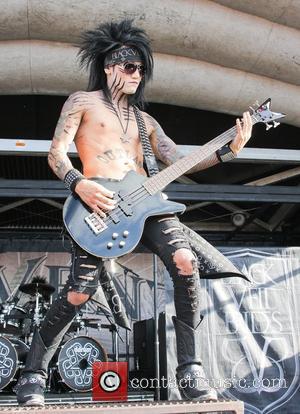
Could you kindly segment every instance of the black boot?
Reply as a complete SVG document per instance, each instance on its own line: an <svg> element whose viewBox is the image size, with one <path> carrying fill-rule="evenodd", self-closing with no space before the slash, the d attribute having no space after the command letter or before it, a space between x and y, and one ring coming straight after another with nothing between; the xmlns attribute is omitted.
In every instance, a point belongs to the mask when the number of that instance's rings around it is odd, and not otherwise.
<svg viewBox="0 0 300 414"><path fill-rule="evenodd" d="M41 326L40 331L36 330L33 337L30 350L27 356L25 367L14 389L17 395L17 400L20 405L33 406L44 406L44 391L46 383L49 362L52 358L71 324L76 312L80 307L69 303L63 290L63 295L59 295L48 311Z"/></svg>
<svg viewBox="0 0 300 414"><path fill-rule="evenodd" d="M57 344L47 348L44 343L38 330L36 329L32 340L32 344L26 360L26 364L21 376L13 390L17 395L17 400L19 404L24 406L28 405L33 406L44 406L44 390L46 386L47 373L48 365L54 354L57 348Z"/></svg>
<svg viewBox="0 0 300 414"><path fill-rule="evenodd" d="M217 401L217 394L215 389L210 387L201 362L199 350L200 338L200 328L199 330L200 321L195 329L194 329L182 321L175 317L172 317L175 329L176 335L177 350L178 366L176 370L176 377L179 390L183 399L201 401Z"/></svg>

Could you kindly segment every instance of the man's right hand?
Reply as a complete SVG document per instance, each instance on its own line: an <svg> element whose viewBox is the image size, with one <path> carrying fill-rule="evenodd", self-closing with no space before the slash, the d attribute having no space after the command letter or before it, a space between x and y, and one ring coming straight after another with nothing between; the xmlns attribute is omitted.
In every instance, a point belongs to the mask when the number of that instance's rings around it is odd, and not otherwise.
<svg viewBox="0 0 300 414"><path fill-rule="evenodd" d="M88 205L91 209L97 213L102 217L106 216L105 212L110 211L116 206L116 202L117 201L113 200L114 193L103 186L91 180L85 179L79 181L75 188L75 191L79 196L84 203Z"/></svg>

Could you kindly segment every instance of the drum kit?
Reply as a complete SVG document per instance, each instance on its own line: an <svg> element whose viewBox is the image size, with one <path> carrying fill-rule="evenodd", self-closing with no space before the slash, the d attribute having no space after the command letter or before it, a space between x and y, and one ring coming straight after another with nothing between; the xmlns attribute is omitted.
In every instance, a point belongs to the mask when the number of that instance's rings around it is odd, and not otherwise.
<svg viewBox="0 0 300 414"><path fill-rule="evenodd" d="M51 296L56 289L48 283L33 283L20 285L19 291L30 296L30 300L22 306L18 306L15 301L8 301L0 305L0 392L11 392L19 377L26 360L34 330L40 326L51 304ZM99 329L109 326L99 324L99 319L92 319L83 318L82 314L77 314L68 333L68 339L62 342L49 367L48 391L74 391L87 392L92 390L92 366L94 361L108 361L106 352L99 342L88 336L89 327ZM81 335L84 330L85 335Z"/></svg>

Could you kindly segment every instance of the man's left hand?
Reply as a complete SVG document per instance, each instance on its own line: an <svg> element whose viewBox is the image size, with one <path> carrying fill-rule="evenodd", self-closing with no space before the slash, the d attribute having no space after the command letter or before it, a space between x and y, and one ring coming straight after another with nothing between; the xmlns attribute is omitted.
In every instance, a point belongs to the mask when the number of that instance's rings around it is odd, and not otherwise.
<svg viewBox="0 0 300 414"><path fill-rule="evenodd" d="M240 119L236 119L237 134L233 140L231 142L229 146L232 151L235 155L244 147L250 138L251 137L252 129L252 120L249 111L243 113L243 118L241 122Z"/></svg>

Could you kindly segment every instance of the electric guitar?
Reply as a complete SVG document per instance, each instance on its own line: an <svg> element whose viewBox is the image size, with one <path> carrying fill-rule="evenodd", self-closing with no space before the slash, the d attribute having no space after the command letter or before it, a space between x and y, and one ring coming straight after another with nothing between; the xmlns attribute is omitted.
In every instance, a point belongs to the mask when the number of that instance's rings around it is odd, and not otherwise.
<svg viewBox="0 0 300 414"><path fill-rule="evenodd" d="M133 171L129 171L121 181L100 181L104 186L115 193L117 206L102 219L97 213L91 211L88 206L84 204L78 196L71 194L65 202L63 210L63 219L68 232L80 247L92 255L103 258L114 258L122 256L132 251L137 245L142 236L145 221L148 217L176 213L182 213L185 209L185 205L168 200L161 191L170 183L187 172L201 161L231 141L235 136L237 132L234 126L193 152L180 159L157 174L149 178L143 176ZM255 109L250 107L252 112L251 116L253 124L261 122L266 124L267 129L278 126L277 120L285 116L285 114L270 112L271 99L269 99Z"/></svg>

